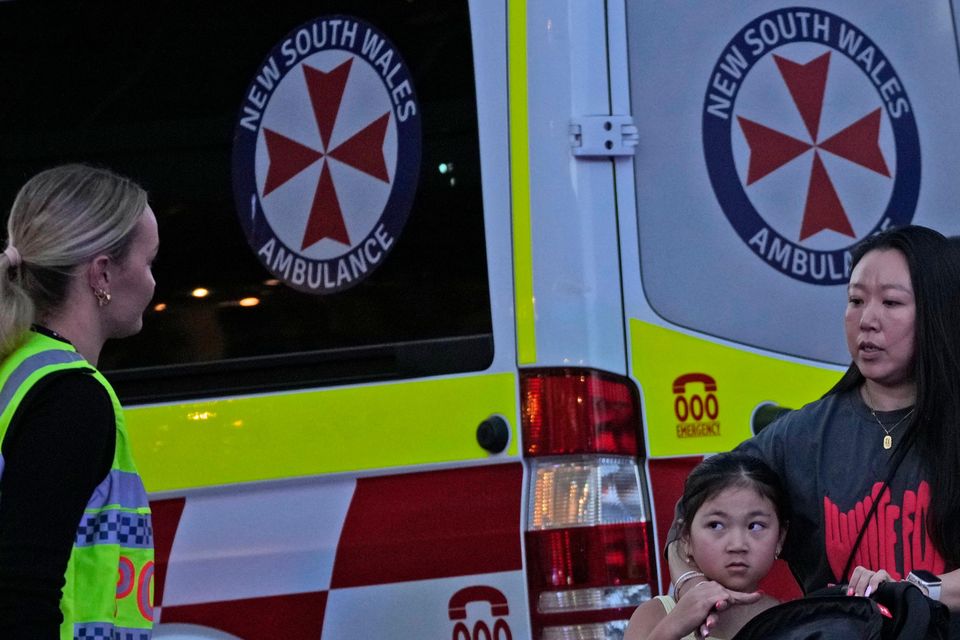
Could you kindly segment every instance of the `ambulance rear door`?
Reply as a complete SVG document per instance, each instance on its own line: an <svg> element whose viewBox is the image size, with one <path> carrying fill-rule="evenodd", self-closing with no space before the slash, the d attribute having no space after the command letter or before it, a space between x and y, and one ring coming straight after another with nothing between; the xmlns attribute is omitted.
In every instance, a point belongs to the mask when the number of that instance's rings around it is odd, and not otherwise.
<svg viewBox="0 0 960 640"><path fill-rule="evenodd" d="M732 4L655 2L625 3L630 108L641 139L633 166L618 173L624 287L631 371L642 389L646 440L661 543L685 472L705 453L727 450L746 438L771 406L797 408L828 391L849 360L841 328L852 245L865 237L890 226L914 223L933 227L948 235L960 233L960 187L953 170L960 162L960 80L954 7L947 1L911 5L895 2L808 2L747 2Z"/></svg>

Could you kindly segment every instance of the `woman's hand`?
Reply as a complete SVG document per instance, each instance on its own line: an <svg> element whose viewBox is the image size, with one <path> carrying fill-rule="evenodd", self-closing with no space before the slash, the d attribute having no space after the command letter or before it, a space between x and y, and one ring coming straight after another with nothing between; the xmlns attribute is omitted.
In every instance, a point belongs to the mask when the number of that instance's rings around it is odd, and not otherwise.
<svg viewBox="0 0 960 640"><path fill-rule="evenodd" d="M852 595L868 597L875 592L881 583L892 580L890 574L884 570L872 571L862 566L858 566L853 570L848 583L847 595Z"/></svg>
<svg viewBox="0 0 960 640"><path fill-rule="evenodd" d="M670 637L681 638L696 631L703 637L707 637L718 622L717 613L725 610L732 606L757 602L762 596L760 592L748 593L730 590L713 581L700 582L685 590L683 596L665 620L671 630Z"/></svg>

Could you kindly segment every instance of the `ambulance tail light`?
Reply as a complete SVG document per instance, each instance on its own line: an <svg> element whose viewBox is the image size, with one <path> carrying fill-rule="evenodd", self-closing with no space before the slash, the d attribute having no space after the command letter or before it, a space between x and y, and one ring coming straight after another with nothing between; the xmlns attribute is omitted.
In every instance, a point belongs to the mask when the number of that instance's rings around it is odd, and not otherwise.
<svg viewBox="0 0 960 640"><path fill-rule="evenodd" d="M656 582L653 540L638 463L640 421L638 396L632 382L620 376L582 369L543 369L523 372L521 382L524 447L530 470L525 541L533 636L538 640L612 640L621 638L634 608L651 597L651 587Z"/></svg>
<svg viewBox="0 0 960 640"><path fill-rule="evenodd" d="M560 455L579 453L608 453L636 456L638 452L639 404L635 389L628 379L594 370L561 368L529 371L521 373L522 411L525 453L529 456Z"/></svg>

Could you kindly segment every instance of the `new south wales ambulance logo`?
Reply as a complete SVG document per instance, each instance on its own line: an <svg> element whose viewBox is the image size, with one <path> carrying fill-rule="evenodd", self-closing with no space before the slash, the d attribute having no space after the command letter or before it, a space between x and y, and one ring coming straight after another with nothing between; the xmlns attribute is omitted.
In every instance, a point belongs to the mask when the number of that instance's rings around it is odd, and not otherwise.
<svg viewBox="0 0 960 640"><path fill-rule="evenodd" d="M714 192L728 220L748 247L769 265L798 280L821 285L844 284L849 277L851 250L858 240L885 228L907 224L913 219L919 193L921 161L917 127L905 85L882 50L861 30L837 15L822 10L794 7L770 12L750 22L730 41L710 74L703 111L703 141L707 167Z"/></svg>
<svg viewBox="0 0 960 640"><path fill-rule="evenodd" d="M323 16L295 29L269 53L246 92L236 128L233 155L233 187L239 217L248 241L262 264L274 275L295 289L316 294L334 293L358 284L380 266L396 243L410 212L418 179L421 154L420 111L409 70L396 47L372 25L349 16Z"/></svg>

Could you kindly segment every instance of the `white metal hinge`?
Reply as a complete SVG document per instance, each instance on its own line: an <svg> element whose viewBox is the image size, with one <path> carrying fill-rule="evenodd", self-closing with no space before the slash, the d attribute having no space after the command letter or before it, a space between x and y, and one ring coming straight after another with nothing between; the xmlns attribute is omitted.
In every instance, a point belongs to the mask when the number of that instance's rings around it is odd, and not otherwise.
<svg viewBox="0 0 960 640"><path fill-rule="evenodd" d="M593 116L583 116L572 118L570 126L570 141L573 155L580 157L606 157L635 155L639 139L638 131L630 115L597 115Z"/></svg>

